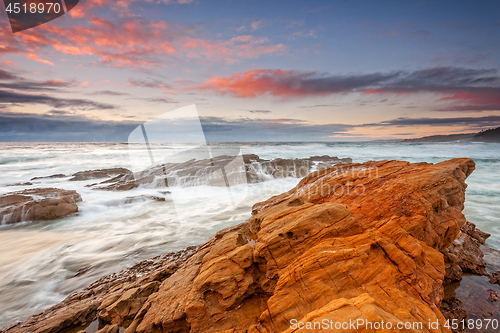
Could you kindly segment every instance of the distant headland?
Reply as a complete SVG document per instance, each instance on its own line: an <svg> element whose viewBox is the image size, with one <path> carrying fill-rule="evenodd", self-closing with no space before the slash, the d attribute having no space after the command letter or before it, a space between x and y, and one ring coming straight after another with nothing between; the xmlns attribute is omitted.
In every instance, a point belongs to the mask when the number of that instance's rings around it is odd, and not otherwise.
<svg viewBox="0 0 500 333"><path fill-rule="evenodd" d="M456 134L444 135L436 135L423 137L419 138L407 139L403 140L403 142L448 142L465 141L488 142L500 142L500 127L495 128L475 133Z"/></svg>

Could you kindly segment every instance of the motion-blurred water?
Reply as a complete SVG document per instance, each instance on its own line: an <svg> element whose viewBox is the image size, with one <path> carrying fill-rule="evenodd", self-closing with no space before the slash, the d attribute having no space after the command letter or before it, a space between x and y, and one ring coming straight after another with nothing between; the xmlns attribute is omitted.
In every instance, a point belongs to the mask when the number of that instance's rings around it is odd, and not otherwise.
<svg viewBox="0 0 500 333"><path fill-rule="evenodd" d="M187 211L177 211L172 203L149 201L126 202L125 198L144 194L155 195L158 190L139 188L123 192L93 190L85 186L97 180L71 182L66 178L42 179L31 186L6 187L10 184L29 181L31 178L56 174L70 174L80 171L103 168L130 167L129 146L121 143L66 143L62 144L20 143L2 143L0 147L0 194L27 188L52 187L76 190L82 197L78 215L54 221L21 224L14 226L0 226L0 327L22 320L62 300L70 293L84 287L101 276L114 272L147 258L201 243L218 230L245 221L250 215L252 205L294 187L300 179L286 178L248 185L246 198L243 202L213 219L205 220L189 227L179 225L177 214L185 214L195 219L223 209L224 201L217 201L219 191L227 191L222 187L185 188L183 194L192 201ZM425 161L434 163L457 157L472 157L477 164L476 171L469 177L464 214L482 230L493 235L486 244L500 250L500 144L468 143L226 143L214 144L219 149L240 147L243 154L256 154L263 158L304 158L315 155L329 155L341 158L351 157L355 163L370 160L394 159L415 162ZM155 147L155 154L165 151L181 151L187 147L181 144L166 144ZM199 204L208 192L213 199L209 203ZM84 273L76 274L83 269Z"/></svg>

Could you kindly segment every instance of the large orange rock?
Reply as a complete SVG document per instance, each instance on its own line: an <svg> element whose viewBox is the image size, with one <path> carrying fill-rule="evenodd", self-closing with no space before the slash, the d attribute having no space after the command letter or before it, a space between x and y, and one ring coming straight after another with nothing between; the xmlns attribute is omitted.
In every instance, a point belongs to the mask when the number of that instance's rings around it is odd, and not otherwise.
<svg viewBox="0 0 500 333"><path fill-rule="evenodd" d="M462 213L467 176L474 170L474 161L463 158L435 164L386 161L341 165L312 173L303 179L298 186L288 192L255 205L250 219L240 225L220 231L174 266L168 261L151 271L106 288L105 282L94 284L91 288L71 297L67 302L4 332L64 332L70 326L86 325L97 316L103 333L121 326L128 328L124 332L222 332L228 333L301 332L300 327L312 328L306 332L340 331L347 332L451 332L444 326L445 319L439 309L443 295L445 267L442 251L449 247L466 221ZM158 275L162 267L171 267L168 274ZM73 312L76 319L68 322Z"/></svg>

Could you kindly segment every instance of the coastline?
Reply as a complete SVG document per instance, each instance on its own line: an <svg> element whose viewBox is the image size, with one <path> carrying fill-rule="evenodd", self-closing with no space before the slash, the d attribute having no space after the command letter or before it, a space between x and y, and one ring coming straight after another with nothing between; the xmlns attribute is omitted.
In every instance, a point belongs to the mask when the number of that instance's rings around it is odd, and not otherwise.
<svg viewBox="0 0 500 333"><path fill-rule="evenodd" d="M165 308L157 305L170 297L172 302L184 304L178 318L157 327L157 331L217 331L201 314L208 311L203 302L232 310L239 319L255 321L253 325L260 325L268 331L284 331L283 319L278 320L279 314L263 311L257 317L247 318L238 312L238 306L260 309L263 301L285 311L281 304L298 302L276 291L293 280L282 280L284 275L294 277L286 272L287 267L313 249L312 255L321 255L313 262L307 255L303 265L316 265L317 260L326 260L329 265L335 264L321 254L326 250L314 244L324 239L358 237L365 233L381 238L364 249L362 238L354 241L352 251L342 246L343 260L363 248L369 258L377 253L381 260L401 274L402 281L413 275L418 286L427 273L433 275L436 279L424 279L427 287L419 291L414 304L428 317L442 322L444 318L439 310L430 310L441 303L443 282L448 272L443 261L435 267L422 258L438 258L436 248L442 252L453 243L461 228L466 225L462 214L465 186L464 180L473 171L473 161L465 159L457 159L433 165L425 163L412 164L405 162L389 161L350 165L341 172L332 168L315 172L304 178L295 189L255 205L250 219L242 224L221 231L197 248L144 261L131 268L99 280L80 293L73 294L62 303L20 324L5 328L1 332L22 332L26 330L61 332L70 327L75 330L90 325L98 315L103 332L117 332L126 326L126 332L155 331L155 323L165 317L162 311L180 307L169 305ZM358 295L340 307L319 303L312 307L296 305L306 311L300 319L309 313L331 314L346 306L357 306L353 299L367 306L376 306L379 293L372 291ZM328 184L348 184L349 179L355 185L364 184L365 192L353 198L347 194L338 196L321 190ZM316 228L309 223L324 220L324 211L328 215L326 224L347 223L343 229L340 225L313 241L304 236L304 228ZM387 219L388 215L392 218L386 221L394 228L396 218L408 224L407 236L394 237L396 231L373 222ZM426 190L413 199L408 189L400 190L400 194L393 192L402 185ZM215 298L210 301L203 296L200 300L181 303L184 296L198 293ZM168 284L187 290L168 297ZM231 281L238 268L243 270L241 280ZM412 221L418 211L425 212L426 220L420 214L416 226ZM397 195L405 205L394 206L398 200L391 195ZM223 260L228 253L234 253L229 263ZM297 218L280 223L288 214ZM388 301L398 303L398 297L389 297ZM419 227L419 223L425 223L431 230ZM379 199L384 206L372 206ZM300 246L299 255L291 244ZM196 282L202 275L206 283ZM385 309L386 315L398 316ZM381 171L371 174L365 170ZM218 331L230 324L226 322ZM442 221L449 226L443 229ZM283 252L283 245L290 250ZM279 233L276 229L289 231ZM313 281L319 277L312 274ZM411 210L404 209L407 203ZM366 301L368 296L375 301Z"/></svg>

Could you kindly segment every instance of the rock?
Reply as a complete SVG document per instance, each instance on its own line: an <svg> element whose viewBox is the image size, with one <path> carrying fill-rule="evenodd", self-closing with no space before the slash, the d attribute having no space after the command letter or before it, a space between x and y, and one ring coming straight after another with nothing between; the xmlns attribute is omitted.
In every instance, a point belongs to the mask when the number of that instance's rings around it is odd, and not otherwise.
<svg viewBox="0 0 500 333"><path fill-rule="evenodd" d="M72 178L68 179L71 181L80 181L93 179L97 179L108 178L114 176L131 174L131 171L125 168L113 168L109 169L90 170L78 172L72 175Z"/></svg>
<svg viewBox="0 0 500 333"><path fill-rule="evenodd" d="M494 290L490 289L486 290L490 293L489 296L488 300L491 302L496 302L498 300L499 294Z"/></svg>
<svg viewBox="0 0 500 333"><path fill-rule="evenodd" d="M450 332L444 328L445 318L440 310L446 269L442 251L447 250L467 221L462 213L467 176L475 169L471 159L455 159L437 164L385 161L343 165L314 172L306 177L292 190L254 205L251 217L244 223L218 232L206 242L187 254L159 262L137 274L134 268L102 279L43 313L2 332L66 332L69 328L87 325L98 315L103 327L125 323L129 324L125 332L229 332L238 333L293 332L293 321L339 323L350 322L390 323L394 326L399 322L423 323L422 329L412 331L427 331L427 322L438 322L439 326L431 332ZM363 326L350 331L371 331Z"/></svg>
<svg viewBox="0 0 500 333"><path fill-rule="evenodd" d="M196 251L196 247L190 247L179 252L166 254L142 261L127 269L101 278L83 290L69 295L64 301L41 313L33 316L23 323L19 323L0 329L0 333L27 332L63 332L84 330L92 325L100 328L99 332L114 332L118 325L109 323L99 322L96 318L100 312L104 317L117 318L122 314L126 317L116 320L122 322L139 307L141 301L148 297L148 292L153 293L158 284L169 277ZM132 298L126 296L133 294Z"/></svg>
<svg viewBox="0 0 500 333"><path fill-rule="evenodd" d="M500 271L496 272L494 272L490 274L490 278L489 282L493 284L499 284L500 286Z"/></svg>
<svg viewBox="0 0 500 333"><path fill-rule="evenodd" d="M18 183L6 185L7 187L20 186L30 186L34 184L30 182L26 182L24 183Z"/></svg>
<svg viewBox="0 0 500 333"><path fill-rule="evenodd" d="M0 196L0 218L1 224L10 224L25 221L52 220L67 216L78 211L77 202L81 201L81 197L76 191L51 188L37 188L21 191L8 193Z"/></svg>
<svg viewBox="0 0 500 333"><path fill-rule="evenodd" d="M443 251L446 269L446 274L444 284L446 285L454 281L460 281L464 273L469 273L481 275L486 275L486 263L483 258L483 254L480 247L484 245L485 241L490 235L479 230L476 227L473 223L467 222L462 228L457 237L449 247Z"/></svg>
<svg viewBox="0 0 500 333"><path fill-rule="evenodd" d="M63 174L56 174L49 176L37 177L33 177L31 180L31 181L36 180L42 179L46 179L63 178L68 177L67 175Z"/></svg>
<svg viewBox="0 0 500 333"><path fill-rule="evenodd" d="M125 204L131 203L144 201L148 201L152 200L153 201L164 202L167 200L163 197L161 197L149 195L141 195L139 196L133 197L129 197L125 198Z"/></svg>
<svg viewBox="0 0 500 333"><path fill-rule="evenodd" d="M462 308L462 304L463 304L460 300L453 296L454 297L448 298L444 298L442 303L440 309L446 319L452 322L455 320L455 322L460 322L467 318L468 312ZM462 326L456 329L452 329L453 333L463 332Z"/></svg>
<svg viewBox="0 0 500 333"><path fill-rule="evenodd" d="M283 159L265 160L254 154L247 154L240 157L234 156L222 155L207 159L198 160L193 158L181 163L168 163L155 166L134 174L130 173L120 175L97 184L87 185L95 189L108 190L129 190L140 185L154 187L189 186L205 185L218 186L224 186L245 183L253 183L265 181L272 178L291 177L301 178L307 175L314 169L324 169L333 165L353 162L350 158L340 159L336 157L325 156L315 156L304 159ZM221 170L225 171L224 175Z"/></svg>

